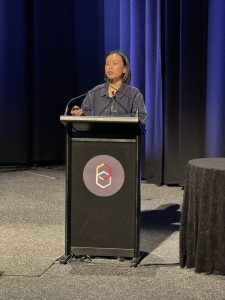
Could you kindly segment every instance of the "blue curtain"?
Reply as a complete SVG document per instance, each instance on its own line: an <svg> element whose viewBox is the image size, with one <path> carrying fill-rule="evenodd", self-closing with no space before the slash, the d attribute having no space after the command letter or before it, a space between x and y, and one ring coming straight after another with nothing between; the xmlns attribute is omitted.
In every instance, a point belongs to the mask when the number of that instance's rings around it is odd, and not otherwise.
<svg viewBox="0 0 225 300"><path fill-rule="evenodd" d="M148 122L146 126L147 133L146 138L145 162L143 166L144 172L144 176L151 180L161 183L162 178L163 144L163 118L162 109L163 105L162 96L162 77L161 54L161 2L157 0L148 1L122 0L112 1L104 0L104 13L105 21L104 25L105 31L105 51L106 53L113 49L120 49L129 57L132 75L131 83L140 89L146 100L146 105L149 115Z"/></svg>
<svg viewBox="0 0 225 300"><path fill-rule="evenodd" d="M81 0L56 1L34 0L0 0L0 103L1 107L0 118L0 160L0 164L20 163L33 164L38 162L59 161L64 160L64 128L59 122L59 115L63 113L65 105L69 99L86 91L104 80L104 56L110 50L119 49L126 53L130 60L132 75L132 83L143 93L149 116L146 126L145 155L143 166L143 175L149 181L158 184L183 184L188 160L196 157L215 156L225 156L224 80L225 64L224 58L225 46L224 36L225 5L223 0L147 0L143 1L127 0L97 0L93 1Z"/></svg>
<svg viewBox="0 0 225 300"><path fill-rule="evenodd" d="M179 118L179 150L177 160L177 168L179 171L179 182L183 182L185 174L187 161L193 158L205 156L205 129L206 77L206 60L207 38L207 14L208 10L207 5L207 1L200 0L192 1L181 0L180 3L180 30L179 53L179 110L178 114Z"/></svg>
<svg viewBox="0 0 225 300"><path fill-rule="evenodd" d="M62 126L59 122L59 116L63 111L68 98L75 94L74 81L75 76L74 67L73 18L73 0L62 3L51 1L0 0L0 72L0 103L1 107L0 116L0 138L1 142L0 153L0 164L26 164L31 165L37 162L63 161L64 157L64 131Z"/></svg>
<svg viewBox="0 0 225 300"><path fill-rule="evenodd" d="M29 134L28 124L29 122L29 105L28 100L30 91L29 86L30 81L28 73L29 71L29 67L27 59L28 51L28 29L26 25L27 17L26 12L26 8L23 4L23 1L18 1L14 3L14 7L12 10L6 1L0 1L0 129L0 138L1 142L0 153L0 162L23 162L25 157L29 156L28 138ZM12 151L16 152L15 156ZM21 98L24 100L20 102Z"/></svg>
<svg viewBox="0 0 225 300"><path fill-rule="evenodd" d="M225 156L225 87L225 37L225 2L220 0L209 0L208 13L208 28L207 51L207 67L206 112L206 147L205 156Z"/></svg>
<svg viewBox="0 0 225 300"><path fill-rule="evenodd" d="M192 158L214 156L214 157L225 156L225 120L223 116L225 111L224 97L225 95L224 85L225 59L223 54L225 49L224 38L224 26L225 10L224 1L219 0L207 1L200 0L196 1L190 1L182 0L180 3L180 37L179 88L179 162L180 182L184 178L187 161Z"/></svg>

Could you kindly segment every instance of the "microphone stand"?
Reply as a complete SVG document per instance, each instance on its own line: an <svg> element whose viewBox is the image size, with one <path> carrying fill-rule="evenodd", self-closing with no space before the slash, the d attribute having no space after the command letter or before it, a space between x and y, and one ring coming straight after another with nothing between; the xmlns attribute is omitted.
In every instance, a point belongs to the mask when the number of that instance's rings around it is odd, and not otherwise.
<svg viewBox="0 0 225 300"><path fill-rule="evenodd" d="M110 87L111 87L118 92L123 95L127 97L133 101L133 104L136 100L136 99L131 97L128 95L122 92L118 89L114 87L111 84ZM116 102L117 103L128 113L129 113L125 107L116 99L116 95L115 94L114 98ZM135 113L137 118L139 119L139 107L137 107L135 112L133 113ZM142 132L145 133L145 127L142 123L141 128Z"/></svg>
<svg viewBox="0 0 225 300"><path fill-rule="evenodd" d="M109 86L121 94L127 97L132 100L132 102L136 101L135 99L126 94L122 92L118 89L114 87L111 85ZM116 103L117 103L125 110L127 114L129 113L125 107L116 99L116 95L114 96ZM136 114L138 116L137 114L139 114L139 111L137 106Z"/></svg>
<svg viewBox="0 0 225 300"><path fill-rule="evenodd" d="M69 101L66 106L64 114L66 116L68 113L69 106L71 103L72 102L86 96L88 93L89 92L83 94L73 98L69 100Z"/></svg>
<svg viewBox="0 0 225 300"><path fill-rule="evenodd" d="M121 94L127 97L133 101L134 101L136 100L125 93L121 92L120 90L116 88L111 85L110 85L111 81L109 84L110 86L112 88Z"/></svg>
<svg viewBox="0 0 225 300"><path fill-rule="evenodd" d="M87 95L99 90L103 88L103 86L100 87L100 88L89 91L83 94L70 99L67 104L64 112L65 117L68 113L68 110L70 105L73 101L81 99L83 97L87 96ZM105 88L106 87L112 82L109 82L105 84Z"/></svg>
<svg viewBox="0 0 225 300"><path fill-rule="evenodd" d="M101 116L104 111L106 111L107 108L111 105L112 106L114 101L116 101L117 102L115 98L115 97L114 95L111 99L110 97L110 102L100 111L99 115ZM113 112L111 110L110 108L110 112Z"/></svg>

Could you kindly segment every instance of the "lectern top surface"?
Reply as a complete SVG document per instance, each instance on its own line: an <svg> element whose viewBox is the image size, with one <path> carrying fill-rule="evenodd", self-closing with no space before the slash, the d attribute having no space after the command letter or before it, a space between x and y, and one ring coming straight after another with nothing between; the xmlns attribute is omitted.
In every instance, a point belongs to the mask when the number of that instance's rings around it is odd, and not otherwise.
<svg viewBox="0 0 225 300"><path fill-rule="evenodd" d="M139 121L138 117L116 117L110 116L112 117L107 117L101 116L103 117L95 116L66 116L62 115L61 117L60 115L60 121L63 122L101 122L120 123L138 123Z"/></svg>

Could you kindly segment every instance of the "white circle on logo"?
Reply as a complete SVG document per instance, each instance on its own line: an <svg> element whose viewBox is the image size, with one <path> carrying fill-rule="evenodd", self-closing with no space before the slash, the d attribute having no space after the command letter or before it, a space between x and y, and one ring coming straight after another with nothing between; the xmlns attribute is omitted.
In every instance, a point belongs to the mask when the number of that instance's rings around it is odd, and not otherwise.
<svg viewBox="0 0 225 300"><path fill-rule="evenodd" d="M92 193L98 196L105 197L113 195L119 191L123 185L125 177L124 170L121 164L118 160L111 156L107 155L99 155L90 159L85 166L83 172L83 177L84 183L88 190Z"/></svg>

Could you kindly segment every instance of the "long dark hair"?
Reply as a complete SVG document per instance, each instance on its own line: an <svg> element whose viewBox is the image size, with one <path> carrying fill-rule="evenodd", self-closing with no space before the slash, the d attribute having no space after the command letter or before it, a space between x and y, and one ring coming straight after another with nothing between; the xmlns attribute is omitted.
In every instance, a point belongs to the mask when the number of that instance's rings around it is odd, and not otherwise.
<svg viewBox="0 0 225 300"><path fill-rule="evenodd" d="M126 68L126 71L123 76L122 80L124 83L128 83L129 84L131 80L131 74L129 61L125 54L122 52L118 50L113 50L115 51L110 51L107 55L106 53L105 60L106 60L109 55L114 54L118 54L122 59L123 63ZM110 80L108 78L105 74L105 80L108 81Z"/></svg>

